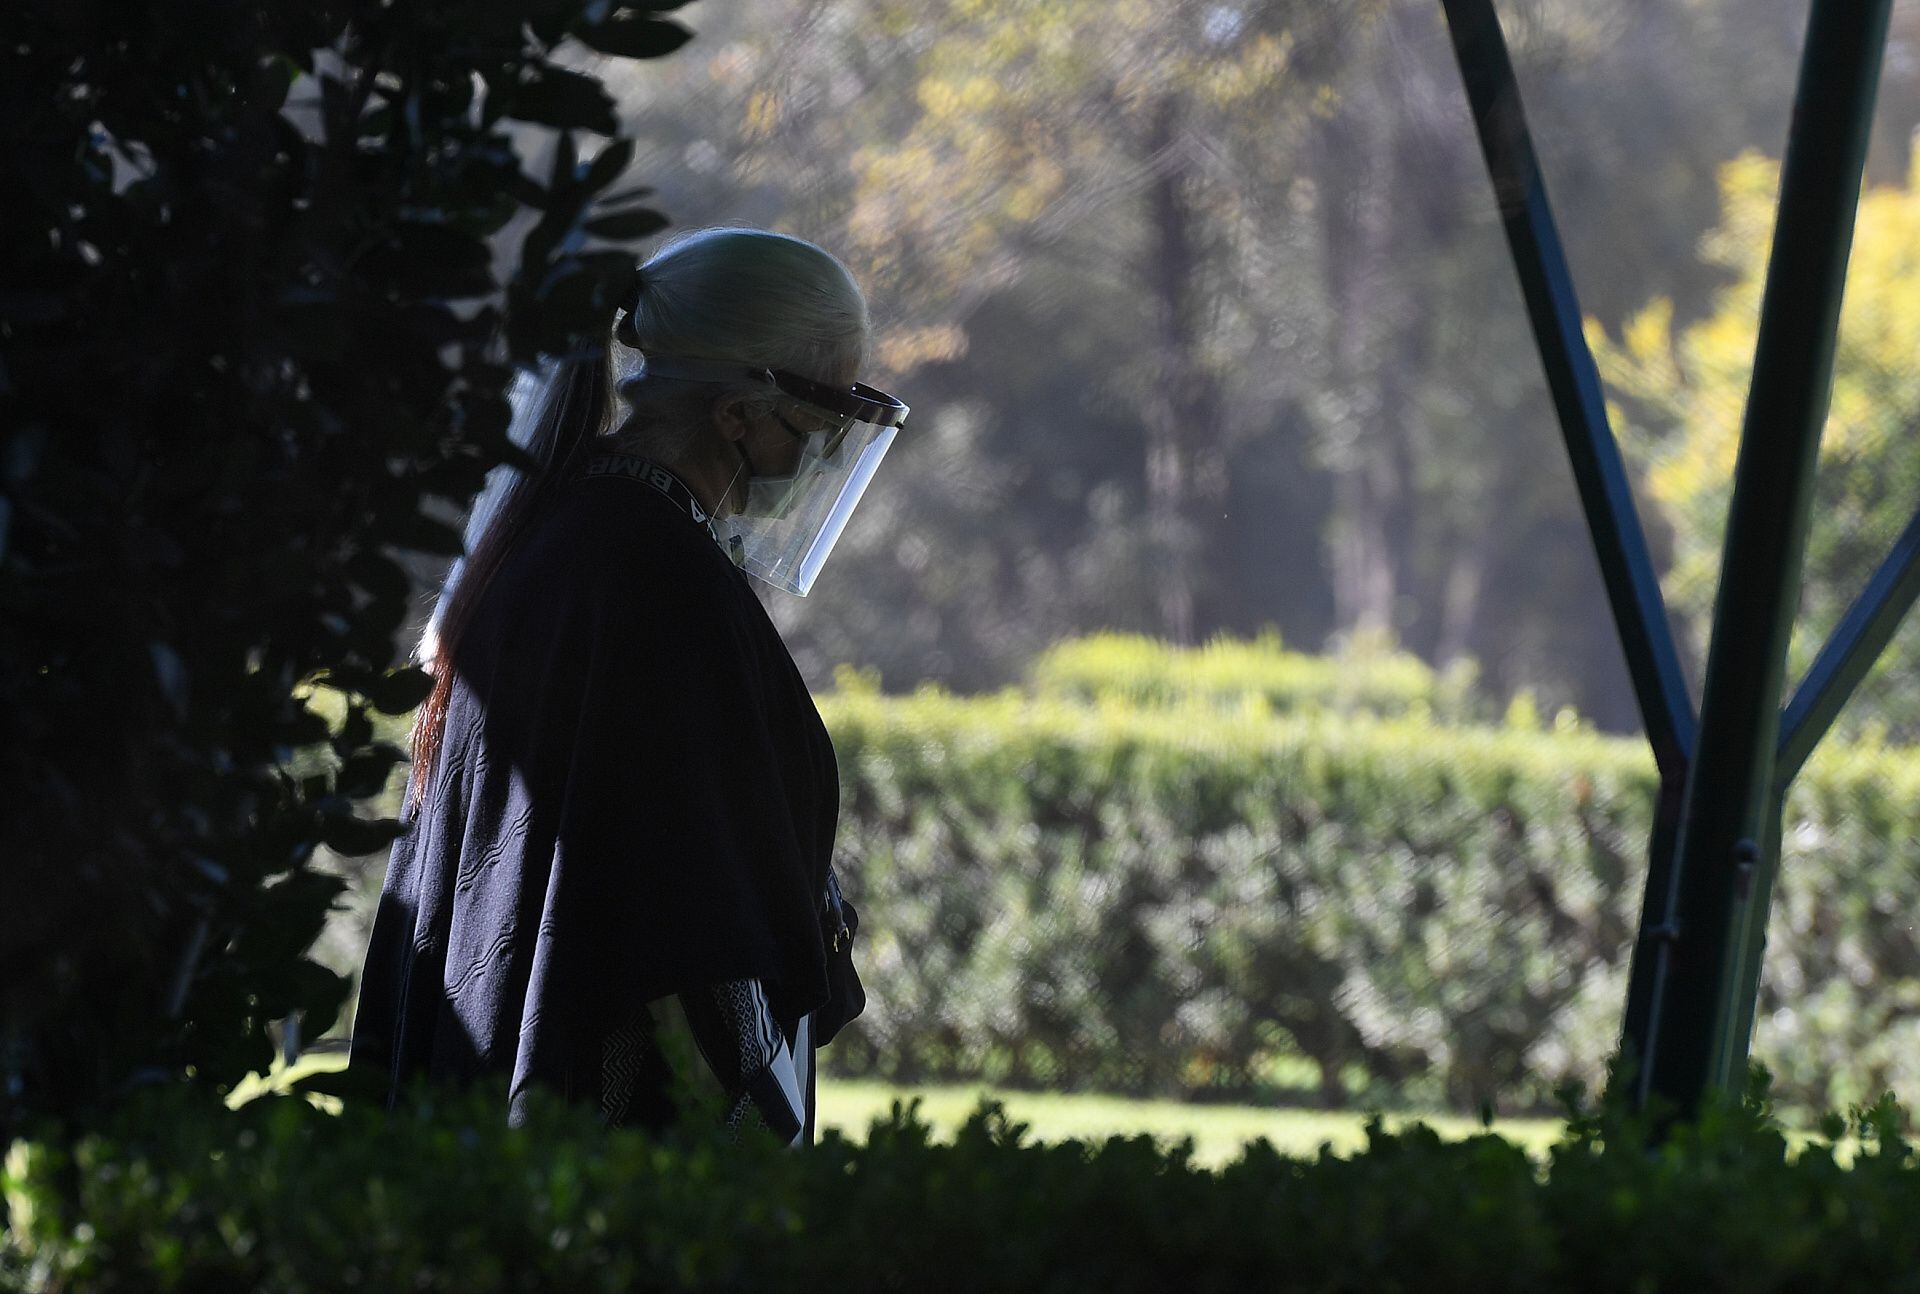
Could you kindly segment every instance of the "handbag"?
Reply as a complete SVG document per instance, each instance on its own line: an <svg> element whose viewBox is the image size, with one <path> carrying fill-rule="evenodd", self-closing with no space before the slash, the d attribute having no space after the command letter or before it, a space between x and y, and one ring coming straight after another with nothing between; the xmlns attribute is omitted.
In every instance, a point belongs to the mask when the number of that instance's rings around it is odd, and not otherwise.
<svg viewBox="0 0 1920 1294"><path fill-rule="evenodd" d="M853 964L852 951L859 924L857 910L843 896L834 870L829 866L823 893L821 912L822 934L825 942L829 993L827 1002L812 1013L813 1046L817 1048L831 1041L838 1031L863 1011L867 997Z"/></svg>

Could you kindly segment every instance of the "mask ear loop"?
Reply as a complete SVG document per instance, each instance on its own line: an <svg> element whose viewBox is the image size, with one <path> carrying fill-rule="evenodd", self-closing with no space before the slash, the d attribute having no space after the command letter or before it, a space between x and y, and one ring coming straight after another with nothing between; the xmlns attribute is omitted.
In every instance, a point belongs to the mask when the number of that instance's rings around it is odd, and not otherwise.
<svg viewBox="0 0 1920 1294"><path fill-rule="evenodd" d="M735 484L739 481L741 473L749 470L751 466L744 449L736 444L736 449L740 462L724 490L719 501L719 508L727 509L724 513L716 509L714 520L719 520L724 516L737 514L738 510L731 506L731 497Z"/></svg>
<svg viewBox="0 0 1920 1294"><path fill-rule="evenodd" d="M751 464L743 446L736 443L735 448L740 459L740 463L723 492L719 501L720 508L728 509L726 513L716 512L714 518L716 522L729 515L737 515L737 510L731 507L731 497L734 486L739 480L742 472L747 470L749 477L747 489L751 490ZM729 559L737 569L745 569L745 554L743 540L738 534L729 534L724 549Z"/></svg>
<svg viewBox="0 0 1920 1294"><path fill-rule="evenodd" d="M728 507L731 515L737 515L739 510L731 507L731 497L734 485L739 481L741 472L745 471L748 476L747 490L751 491L753 477L758 474L742 442L736 441L734 447L740 462L723 493L720 500L721 506ZM716 520L721 515L716 511ZM739 560L736 553L736 565ZM782 426L786 425L782 418ZM777 411L774 416L778 419Z"/></svg>
<svg viewBox="0 0 1920 1294"><path fill-rule="evenodd" d="M751 492L753 480L758 474L742 442L733 442L740 462L721 497L721 503L729 507L734 484L738 482L742 471L748 474L747 490ZM769 404L766 410L791 436L805 444L809 438L781 416L776 408ZM737 515L740 509L731 509L733 515ZM739 542L736 536L735 541L736 550ZM736 551L735 556L738 565L739 556Z"/></svg>

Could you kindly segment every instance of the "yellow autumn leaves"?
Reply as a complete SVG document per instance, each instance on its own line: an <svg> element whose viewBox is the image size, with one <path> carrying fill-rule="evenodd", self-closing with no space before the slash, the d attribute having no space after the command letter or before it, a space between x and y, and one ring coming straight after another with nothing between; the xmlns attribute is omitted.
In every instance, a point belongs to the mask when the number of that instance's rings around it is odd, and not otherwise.
<svg viewBox="0 0 1920 1294"><path fill-rule="evenodd" d="M1703 257L1730 275L1709 316L1676 324L1671 302L1657 298L1627 322L1616 340L1589 323L1588 334L1613 401L1610 411L1629 459L1640 471L1651 501L1674 532L1674 562L1667 589L1680 612L1702 621L1718 581L1720 542L1751 377L1779 180L1778 162L1751 152L1727 164L1720 173L1721 220L1701 245ZM1829 415L1824 435L1807 574L1809 630L1824 633L1920 500L1920 168L1919 166L1903 185L1869 187L1860 201L1842 311Z"/></svg>

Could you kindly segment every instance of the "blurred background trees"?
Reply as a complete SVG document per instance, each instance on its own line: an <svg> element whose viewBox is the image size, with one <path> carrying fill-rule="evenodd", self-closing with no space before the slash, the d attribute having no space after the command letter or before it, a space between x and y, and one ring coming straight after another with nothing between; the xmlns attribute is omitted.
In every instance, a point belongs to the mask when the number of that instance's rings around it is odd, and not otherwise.
<svg viewBox="0 0 1920 1294"><path fill-rule="evenodd" d="M875 370L921 410L837 560L839 573L810 600L777 609L814 680L846 661L880 669L885 680L997 685L1062 634L1115 626L1191 641L1273 625L1299 647L1359 634L1385 635L1435 663L1474 658L1498 698L1524 687L1621 731L1637 724L1437 7L1422 0L988 4L910 0L773 0L749 13L691 10L704 36L669 75L622 87L621 100L671 206L689 223L762 222L820 239L852 259L885 324ZM1783 141L1804 7L1792 0L1517 0L1502 6L1586 309L1608 336L1661 300L1677 329L1740 308L1740 277L1766 255L1768 197L1734 229L1723 216L1721 168L1751 149L1775 154ZM1920 100L1913 14L1897 17L1871 168L1876 183L1903 183ZM1717 542L1719 511L1641 491L1657 550L1685 584L1688 557ZM1631 418L1621 431L1638 471L1668 452L1654 429ZM1816 575L1843 604L1856 571ZM1727 380L1738 397L1750 354L1739 353Z"/></svg>
<svg viewBox="0 0 1920 1294"><path fill-rule="evenodd" d="M1731 278L1704 317L1679 325L1670 298L1660 296L1626 322L1617 345L1602 341L1601 354L1621 405L1622 424L1645 449L1648 495L1674 526L1676 541L1668 588L1675 610L1704 638L1720 562L1718 540L1729 496L1766 265L1764 240L1778 186L1779 164L1760 154L1746 154L1721 169L1721 218L1702 244L1704 258ZM1789 669L1804 669L1920 505L1920 369L1920 251L1920 184L1906 177L1868 190L1859 209L1809 544L1807 576ZM1853 729L1868 725L1910 736L1920 729L1920 683L1912 670L1920 634L1908 623L1864 685L1846 720Z"/></svg>

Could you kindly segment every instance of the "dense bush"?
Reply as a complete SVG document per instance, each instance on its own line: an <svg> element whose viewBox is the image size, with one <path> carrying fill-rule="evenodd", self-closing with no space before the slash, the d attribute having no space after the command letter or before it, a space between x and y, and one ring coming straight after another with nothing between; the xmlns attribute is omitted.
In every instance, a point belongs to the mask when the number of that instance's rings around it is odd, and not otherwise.
<svg viewBox="0 0 1920 1294"><path fill-rule="evenodd" d="M1542 1166L1491 1134L1447 1144L1425 1128L1371 1133L1368 1147L1349 1158L1288 1159L1259 1142L1216 1173L1192 1165L1186 1145L1161 1150L1145 1137L1036 1147L993 1106L980 1109L952 1143L934 1143L911 1109L876 1122L863 1145L832 1136L803 1154L760 1140L728 1148L709 1135L606 1133L587 1114L540 1105L524 1130L504 1129L500 1094L485 1091L393 1118L353 1106L336 1118L289 1098L259 1100L237 1112L153 1103L78 1144L19 1141L6 1159L7 1234L0 1250L0 1283L25 1291L256 1291L267 1294L352 1290L788 1290L1317 1291L1913 1289L1920 1283L1920 1169L1891 1104L1858 1113L1851 1168L1834 1156L1840 1120L1796 1156L1757 1106L1718 1110L1656 1151L1630 1122L1583 1116Z"/></svg>
<svg viewBox="0 0 1920 1294"><path fill-rule="evenodd" d="M1356 642L1333 654L1319 655L1284 650L1277 633L1249 640L1221 638L1194 649L1139 635L1109 633L1062 641L1040 655L1028 669L1029 688L1039 695L1084 700L1120 700L1143 705L1201 702L1228 709L1263 707L1279 714L1331 711L1385 716L1419 714L1456 722L1468 717L1473 707L1474 668L1464 662L1438 672L1415 656L1381 643Z"/></svg>
<svg viewBox="0 0 1920 1294"><path fill-rule="evenodd" d="M881 696L852 679L821 701L840 756L845 791L839 866L862 911L868 1011L825 1055L836 1073L904 1080L973 1079L1191 1096L1312 1096L1535 1107L1564 1079L1596 1080L1618 1037L1628 952L1637 921L1655 777L1644 744L1568 726L1446 726L1323 709L1284 713L1193 699L1142 706L1095 688L1088 703L1042 694ZM1920 906L1920 760L1912 751L1864 747L1823 752L1792 796L1757 1045L1791 1101L1818 1106L1920 1081L1920 952L1907 915Z"/></svg>
<svg viewBox="0 0 1920 1294"><path fill-rule="evenodd" d="M611 244L657 230L661 217L614 194L633 144L616 138L580 157L578 139L618 134L611 97L581 65L593 52L643 58L676 48L688 33L644 6L570 0L169 4L20 0L7 6L0 69L0 560L1 852L10 870L0 917L0 1132L24 1110L82 1112L143 1080L195 1074L228 1083L271 1056L266 1024L295 1012L330 1020L347 985L305 955L340 885L309 865L319 844L353 855L379 849L393 833L362 813L402 753L376 736L371 712L406 712L423 695L423 675L395 667L395 633L410 610L406 552L457 553L460 535L446 520L509 454L505 393L515 365L604 343L615 302L631 282L632 252ZM306 702L312 683L347 698L330 725Z"/></svg>
<svg viewBox="0 0 1920 1294"><path fill-rule="evenodd" d="M822 699L843 769L842 868L871 917L864 970L872 987L867 1013L830 1054L837 1070L913 1080L963 1076L1170 1094L1243 1094L1263 1087L1263 1060L1301 1054L1317 1064L1319 1093L1343 1104L1357 1075L1469 1107L1485 1097L1544 1098L1521 1084L1596 1073L1614 1040L1651 786L1650 761L1633 744L1580 733L1462 729L1331 714L1294 718L1181 707L1084 706L1017 695L961 699L930 691L905 699L846 692Z"/></svg>
<svg viewBox="0 0 1920 1294"><path fill-rule="evenodd" d="M1542 1108L1562 1080L1596 1081L1619 1036L1629 949L1638 918L1654 777L1644 742L1602 736L1564 718L1547 727L1516 705L1502 726L1431 720L1432 675L1404 662L1358 706L1329 663L1254 641L1186 651L1140 639L1107 636L1061 644L1037 665L1028 690L979 697L882 695L855 672L818 700L834 735L844 786L838 866L863 915L859 963L869 991L868 1011L822 1055L832 1074L904 1081L969 1080L1200 1098ZM1821 750L1792 795L1755 1044L1788 1102L1816 1109L1920 1085L1920 947L1905 915L1920 907L1920 751L1866 744ZM338 938L343 965L357 965L362 934ZM1290 703L1266 700L1285 676Z"/></svg>

